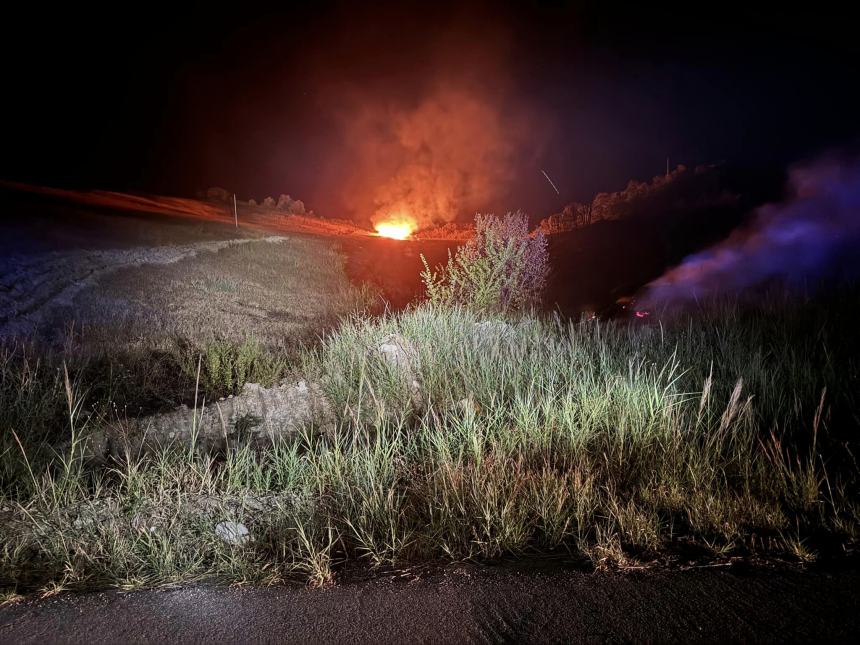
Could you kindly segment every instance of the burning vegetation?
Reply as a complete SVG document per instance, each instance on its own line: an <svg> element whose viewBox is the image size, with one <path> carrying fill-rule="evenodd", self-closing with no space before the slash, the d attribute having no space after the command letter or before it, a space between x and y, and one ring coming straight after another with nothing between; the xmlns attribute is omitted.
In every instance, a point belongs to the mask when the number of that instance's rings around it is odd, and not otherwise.
<svg viewBox="0 0 860 645"><path fill-rule="evenodd" d="M400 240L404 240L410 237L415 228L414 220L406 217L397 217L399 218L388 219L375 223L375 229L380 236Z"/></svg>

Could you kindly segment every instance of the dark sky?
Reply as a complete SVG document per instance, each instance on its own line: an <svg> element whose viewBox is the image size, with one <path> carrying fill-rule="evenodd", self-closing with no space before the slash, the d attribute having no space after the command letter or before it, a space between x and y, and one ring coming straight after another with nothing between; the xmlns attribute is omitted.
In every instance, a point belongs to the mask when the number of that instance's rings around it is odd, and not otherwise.
<svg viewBox="0 0 860 645"><path fill-rule="evenodd" d="M860 134L859 46L854 24L835 4L807 3L803 13L710 2L631 8L619 3L544 3L516 5L451 3L316 3L296 10L281 2L273 9L242 2L224 10L209 2L159 6L148 3L130 13L124 4L68 4L63 8L37 7L8 11L2 23L3 109L0 177L68 187L121 189L187 195L211 185L223 186L249 198L289 192L324 214L364 216L381 198L373 190L352 199L367 184L397 183L403 161L402 132L393 136L385 122L427 125L429 132L408 151L418 157L437 127L444 152L429 154L430 164L457 164L465 150L492 180L479 183L472 208L522 208L541 213L598 191L621 189L629 178L646 179L663 171L667 154L673 164L718 161L755 168L783 166L831 147L854 144ZM457 113L439 117L465 95L484 102L471 113L479 131L471 143L471 123L456 124ZM475 186L468 167L455 197ZM539 171L546 169L563 194L557 197ZM426 120L428 100L439 97L436 115ZM475 147L504 159L476 160ZM364 144L368 136L381 142L369 153ZM507 144L497 149L490 140L502 138Z"/></svg>

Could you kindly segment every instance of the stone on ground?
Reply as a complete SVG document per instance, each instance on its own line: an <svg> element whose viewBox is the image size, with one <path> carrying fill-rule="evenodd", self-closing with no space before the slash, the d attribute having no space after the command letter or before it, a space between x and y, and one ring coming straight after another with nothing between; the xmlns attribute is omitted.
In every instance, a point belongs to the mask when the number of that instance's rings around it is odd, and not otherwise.
<svg viewBox="0 0 860 645"><path fill-rule="evenodd" d="M197 449L206 452L217 452L245 442L262 447L270 445L280 439L298 435L302 430L312 425L318 432L329 433L334 430L334 416L330 405L319 384L301 381L291 384L284 383L270 388L248 382L237 396L217 401L202 401L199 409L195 410L184 405L175 411L139 418L131 418L112 423L104 432L93 434L87 444L88 457L96 460L105 458L109 455L140 454L152 451L171 444L190 445L192 441Z"/></svg>
<svg viewBox="0 0 860 645"><path fill-rule="evenodd" d="M242 523L227 521L222 521L215 525L215 532L217 536L227 543L235 545L240 545L245 543L250 540L250 533L247 527Z"/></svg>

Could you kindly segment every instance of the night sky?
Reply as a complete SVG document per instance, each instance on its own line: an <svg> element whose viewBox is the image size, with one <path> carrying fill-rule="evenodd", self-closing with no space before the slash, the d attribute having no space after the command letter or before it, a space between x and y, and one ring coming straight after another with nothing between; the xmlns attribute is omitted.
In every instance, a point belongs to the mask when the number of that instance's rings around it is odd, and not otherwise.
<svg viewBox="0 0 860 645"><path fill-rule="evenodd" d="M300 9L262 8L246 2L224 10L211 3L187 4L184 9L148 4L131 13L123 5L34 7L6 12L2 28L4 109L0 178L67 187L141 191L189 196L211 185L223 186L246 198L291 193L324 215L365 217L380 197L369 184L385 184L403 159L388 164L391 133L384 130L386 119L417 119L430 96L468 96L479 100L472 117L481 130L471 141L469 122L447 136L464 145L432 162L455 164L462 154L496 156L505 162L480 159L491 179L474 184L471 176L463 178L463 209L523 209L545 214L574 199L587 199L596 191L621 189L630 178L646 179L664 171L667 155L673 165L722 161L742 168L773 168L810 158L830 148L853 146L860 135L859 48L854 25L836 6L812 2L804 14L689 1L680 8L627 7L610 3L541 3L535 7L494 4L320 3ZM551 175L562 195L556 195L539 170ZM380 143L369 156L364 142L375 136Z"/></svg>

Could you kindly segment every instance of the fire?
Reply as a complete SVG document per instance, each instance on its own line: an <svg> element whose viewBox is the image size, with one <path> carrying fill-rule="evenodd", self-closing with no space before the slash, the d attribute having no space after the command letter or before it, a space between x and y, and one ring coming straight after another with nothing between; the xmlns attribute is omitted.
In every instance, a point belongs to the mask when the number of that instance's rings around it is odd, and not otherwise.
<svg viewBox="0 0 860 645"><path fill-rule="evenodd" d="M380 222L375 224L375 229L380 236L401 240L407 239L411 234L414 228L414 224L404 219L398 220L391 220Z"/></svg>

